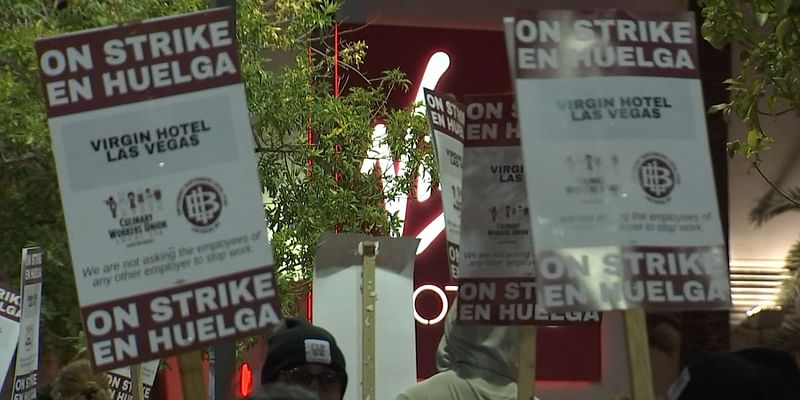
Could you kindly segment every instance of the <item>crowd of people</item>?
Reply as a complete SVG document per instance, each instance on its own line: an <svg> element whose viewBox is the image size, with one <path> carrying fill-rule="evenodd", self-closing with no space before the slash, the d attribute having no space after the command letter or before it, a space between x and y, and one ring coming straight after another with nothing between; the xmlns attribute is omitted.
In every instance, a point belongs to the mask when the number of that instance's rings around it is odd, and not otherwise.
<svg viewBox="0 0 800 400"><path fill-rule="evenodd" d="M448 316L437 354L438 373L398 394L395 400L517 400L517 328L512 326L476 326L460 325L455 322L455 312ZM333 337L327 330L296 318L289 318L268 340L268 352L261 373L260 386L245 400L340 400L344 398L348 381L345 357ZM689 365L673 384L666 400L694 400L718 398L729 400L781 400L800 399L800 369L790 354L770 349L757 348L740 351L704 355ZM94 373L88 360L82 360L66 365L52 386L40 389L38 400L112 400L107 375Z"/></svg>

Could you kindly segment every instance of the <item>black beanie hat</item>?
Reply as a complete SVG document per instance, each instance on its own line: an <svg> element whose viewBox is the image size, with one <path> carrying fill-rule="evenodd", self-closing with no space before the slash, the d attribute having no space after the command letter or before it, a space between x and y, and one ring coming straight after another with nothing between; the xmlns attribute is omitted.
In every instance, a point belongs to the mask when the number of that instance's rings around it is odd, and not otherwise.
<svg viewBox="0 0 800 400"><path fill-rule="evenodd" d="M800 370L790 353L764 348L753 348L729 353L714 353L705 355L691 363L670 389L668 399L687 400L714 399L737 400L791 400L800 399Z"/></svg>
<svg viewBox="0 0 800 400"><path fill-rule="evenodd" d="M342 396L347 386L347 379L345 359L334 338L328 331L320 327L314 326L302 319L290 318L285 321L285 327L274 333L268 340L267 355L261 373L261 383L265 384L277 381L280 371L293 368L307 363L325 365L340 373L343 379L342 386Z"/></svg>

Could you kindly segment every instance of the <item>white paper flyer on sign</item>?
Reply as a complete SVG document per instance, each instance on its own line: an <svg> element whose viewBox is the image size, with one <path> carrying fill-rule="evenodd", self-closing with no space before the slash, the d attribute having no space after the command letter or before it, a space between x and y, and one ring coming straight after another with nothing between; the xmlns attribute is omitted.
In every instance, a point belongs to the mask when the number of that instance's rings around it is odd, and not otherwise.
<svg viewBox="0 0 800 400"><path fill-rule="evenodd" d="M463 168L463 188L465 195L463 201L461 268L459 284L458 319L460 323L489 324L534 324L538 318L535 303L535 268L533 264L533 250L529 227L528 208L524 177L525 170L522 159L513 94L467 96L466 101L467 121L465 138Z"/></svg>

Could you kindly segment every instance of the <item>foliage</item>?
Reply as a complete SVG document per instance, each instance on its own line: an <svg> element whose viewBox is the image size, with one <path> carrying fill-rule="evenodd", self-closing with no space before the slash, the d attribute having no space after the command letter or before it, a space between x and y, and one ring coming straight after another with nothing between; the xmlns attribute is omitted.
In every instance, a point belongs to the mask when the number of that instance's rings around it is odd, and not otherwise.
<svg viewBox="0 0 800 400"><path fill-rule="evenodd" d="M410 108L402 110L388 110L385 100L393 90L409 90L410 83L400 71L392 70L373 78L366 78L356 69L364 59L366 46L363 42L343 43L340 55L342 65L349 67L347 76L361 81L348 86L339 97L334 95L332 32L336 3L323 0L277 1L263 14L249 11L259 8L260 0L239 1L238 21L241 46L242 69L248 83L247 92L263 185L267 199L266 209L278 269L301 285L309 280L317 238L322 232L331 231L383 234L399 233L400 216L388 214L384 207L385 202L407 194L418 166L433 166L430 149L422 139L428 133L424 119ZM393 156L407 158L410 166L406 174L395 178L385 170L370 174L361 172L361 165L373 144L373 124L378 117L385 119L388 130L382 141L392 149ZM278 69L264 62L264 48L295 54L294 63ZM391 189L382 191L379 179ZM313 143L307 143L310 132Z"/></svg>
<svg viewBox="0 0 800 400"><path fill-rule="evenodd" d="M800 22L800 0L699 0L703 7L704 23L702 29L703 36L715 47L720 48L729 44L736 44L742 48L739 58L741 69L738 75L726 81L731 97L729 102L714 106L710 111L736 115L744 121L748 130L745 140L736 140L728 143L729 156L742 155L771 187L770 192L764 195L750 214L751 221L758 225L787 212L800 210L800 188L782 189L773 184L760 168L761 155L773 142L773 138L762 128L761 117L775 117L789 113L800 116ZM800 315L787 315L782 325L764 335L767 344L788 350L800 350ZM800 294L800 242L796 242L786 257L786 267L793 276L782 285L779 302L788 305Z"/></svg>
<svg viewBox="0 0 800 400"><path fill-rule="evenodd" d="M800 351L800 313L797 312L797 299L800 298L800 241L796 241L790 249L786 258L786 263L790 278L782 284L780 292L778 296L786 308L788 312L784 315L784 319L779 327L765 332L763 337L766 344L773 347L794 352ZM791 302L795 302L794 307L790 306ZM792 313L792 308L794 308L795 313Z"/></svg>
<svg viewBox="0 0 800 400"><path fill-rule="evenodd" d="M779 297L785 299L795 299L800 297L800 285L796 284L796 282L800 281L800 241L793 244L786 257L786 264L790 274L791 274L795 284L783 285ZM799 342L797 346L800 346Z"/></svg>
<svg viewBox="0 0 800 400"><path fill-rule="evenodd" d="M779 195L773 192L769 193L761 198L754 209L750 213L750 220L757 225L761 225L775 217L790 211L800 211L800 206L795 199L800 199L800 188L795 187L784 191L784 195Z"/></svg>
<svg viewBox="0 0 800 400"><path fill-rule="evenodd" d="M796 351L800 349L800 314L792 313L792 309L797 307L796 299L800 298L800 239L791 247L785 259L785 263L789 278L782 283L778 295L778 302L786 308L787 312L781 325L775 329L771 329L764 333L763 339L766 344L773 347L789 351ZM750 216L751 220L760 225L779 215L789 211L800 211L800 206L783 196L779 196L774 193L770 193L763 197L756 207L751 212ZM786 192L789 197L800 198L800 189L795 188Z"/></svg>
<svg viewBox="0 0 800 400"><path fill-rule="evenodd" d="M386 213L383 204L407 193L420 166L435 174L430 147L423 139L428 131L424 121L412 108L397 110L387 108L386 99L393 90L407 90L411 84L400 71L388 71L377 77L365 77L358 71L368 46L363 42L341 43L339 57L344 76L351 81L338 97L333 95L333 67L332 30L338 3L332 0L238 0L237 5L237 26L244 79L265 196L265 206L285 313L295 313L293 301L310 280L316 241L321 232L334 230L380 234L397 233L401 216ZM74 0L61 10L42 0L15 0L0 10L0 199L0 281L18 286L20 250L23 245L36 242L44 247L47 255L43 325L63 361L72 357L80 340L81 328L70 258L43 103L41 98L33 43L38 38L84 29L208 8L209 0ZM395 178L385 171L361 172L361 165L373 143L373 124L378 117L386 120L387 134L379 140L393 151L391 157L408 159L408 172ZM267 57L272 51L295 55L293 64L277 66ZM314 143L306 142L311 131Z"/></svg>
<svg viewBox="0 0 800 400"><path fill-rule="evenodd" d="M739 75L725 81L732 97L729 102L713 106L711 111L722 111L727 115L732 114L742 119L749 129L745 141L734 141L728 144L729 155L741 154L747 159L757 162L760 153L772 143L772 139L760 124L762 116L776 116L791 112L798 113L800 102L800 65L797 61L800 57L800 1L794 0L702 0L704 21L701 34L714 46L720 48L729 44L737 44L743 48L739 56L741 67Z"/></svg>

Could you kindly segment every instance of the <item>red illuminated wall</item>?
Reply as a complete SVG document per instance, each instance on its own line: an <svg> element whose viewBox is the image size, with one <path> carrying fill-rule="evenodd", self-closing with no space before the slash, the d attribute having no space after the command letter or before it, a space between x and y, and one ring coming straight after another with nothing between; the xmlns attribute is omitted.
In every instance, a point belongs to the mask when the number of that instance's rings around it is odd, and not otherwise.
<svg viewBox="0 0 800 400"><path fill-rule="evenodd" d="M419 82L429 57L437 51L446 52L450 58L450 66L435 89L454 94L460 98L468 94L489 94L511 92L512 88L506 56L503 32L498 31L426 28L379 25L372 25L343 35L344 40L365 40L369 46L365 67L366 75L371 77L378 76L382 70L399 67L415 83ZM537 337L537 380L599 381L601 360L600 324L591 326L573 327L546 327L539 329ZM415 288L425 285L433 285L441 289L450 284L443 232L425 252L417 257L415 268ZM443 327L442 323L427 325L416 323L418 376L424 378L435 373L435 353ZM415 236L441 212L441 198L436 192L425 203L409 200L404 235ZM443 305L439 295L431 291L424 291L417 297L415 308L424 319L431 319L440 314ZM411 104L418 88L414 85L408 93L396 93L389 101L393 107L403 107ZM451 304L456 292L447 292ZM342 32L348 31L348 27L343 27Z"/></svg>

